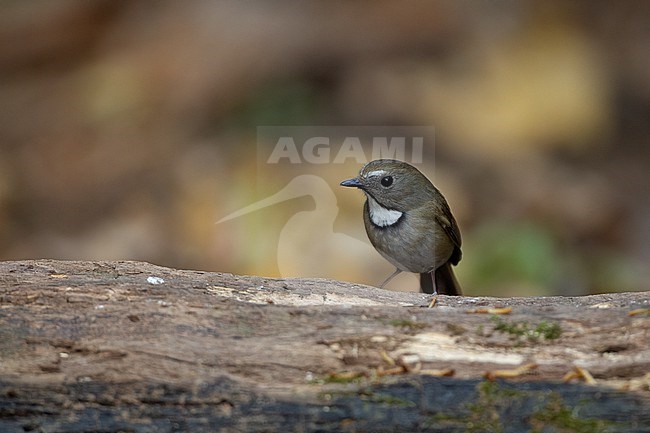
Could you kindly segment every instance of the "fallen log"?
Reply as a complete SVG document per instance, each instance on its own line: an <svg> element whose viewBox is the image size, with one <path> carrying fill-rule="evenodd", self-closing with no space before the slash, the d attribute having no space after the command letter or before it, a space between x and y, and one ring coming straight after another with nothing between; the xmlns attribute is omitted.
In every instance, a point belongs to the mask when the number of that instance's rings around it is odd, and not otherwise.
<svg viewBox="0 0 650 433"><path fill-rule="evenodd" d="M505 298L439 297L435 308L428 308L430 295L387 291L362 285L319 279L275 279L172 269L139 262L73 262L40 260L0 263L0 432L127 431L139 432L210 431L386 432L390 431L475 432L564 431L650 432L650 294L641 292L572 297Z"/></svg>

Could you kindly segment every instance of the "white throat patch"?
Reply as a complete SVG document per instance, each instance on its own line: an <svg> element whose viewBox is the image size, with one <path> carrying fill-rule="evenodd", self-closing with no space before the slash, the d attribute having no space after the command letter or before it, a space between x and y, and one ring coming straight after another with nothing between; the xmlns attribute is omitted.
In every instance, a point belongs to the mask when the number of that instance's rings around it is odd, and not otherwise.
<svg viewBox="0 0 650 433"><path fill-rule="evenodd" d="M385 227L390 226L394 224L399 220L403 213L399 211L395 210L390 210L382 206L368 194L366 194L368 200L369 208L369 215L372 222L376 225L380 227Z"/></svg>

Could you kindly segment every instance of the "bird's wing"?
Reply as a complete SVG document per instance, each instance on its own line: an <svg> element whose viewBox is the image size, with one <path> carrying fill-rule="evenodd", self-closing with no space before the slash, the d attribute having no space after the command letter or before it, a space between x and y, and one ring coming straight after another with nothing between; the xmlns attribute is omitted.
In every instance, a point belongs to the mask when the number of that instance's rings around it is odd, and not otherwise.
<svg viewBox="0 0 650 433"><path fill-rule="evenodd" d="M453 217L450 213L441 213L436 216L436 221L443 229L458 249L461 247L461 241L460 232L456 223Z"/></svg>
<svg viewBox="0 0 650 433"><path fill-rule="evenodd" d="M461 237L459 228L448 206L441 206L441 212L436 212L436 221L443 229L455 246L453 253L449 260L452 264L456 265L460 261L462 256L461 247Z"/></svg>

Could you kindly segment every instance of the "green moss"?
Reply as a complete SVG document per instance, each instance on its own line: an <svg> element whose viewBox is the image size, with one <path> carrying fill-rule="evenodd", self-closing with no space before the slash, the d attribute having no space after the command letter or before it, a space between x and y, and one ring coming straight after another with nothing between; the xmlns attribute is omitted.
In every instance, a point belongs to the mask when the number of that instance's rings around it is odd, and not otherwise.
<svg viewBox="0 0 650 433"><path fill-rule="evenodd" d="M522 392L508 388L501 388L496 382L485 381L477 384L478 398L475 402L466 404L466 409L469 410L469 417L465 426L468 432L472 433L487 432L502 433L504 430L500 415L500 410L514 399L522 396Z"/></svg>
<svg viewBox="0 0 650 433"><path fill-rule="evenodd" d="M580 433L604 433L608 431L606 422L601 420L580 418L574 414L575 410L565 405L561 397L556 393L551 393L547 402L543 409L533 415L530 419L530 423L533 428L531 433L544 433L546 427L551 426L557 428L553 431L563 432Z"/></svg>
<svg viewBox="0 0 650 433"><path fill-rule="evenodd" d="M528 322L524 321L509 321L495 315L491 317L491 321L495 324L495 331L506 333L518 338L525 339L529 341L536 342L541 339L548 340L553 340L559 338L562 333L562 327L557 323L553 323L545 321L542 321L534 327Z"/></svg>
<svg viewBox="0 0 650 433"><path fill-rule="evenodd" d="M485 381L477 384L477 399L470 403L466 403L463 408L464 415L458 416L443 413L439 413L433 416L428 424L431 426L435 425L446 424L450 427L463 428L463 431L471 433L500 433L504 432L504 427L501 420L500 411L504 406L504 402L510 403L512 399L519 396L521 392L514 390L500 387L495 382Z"/></svg>
<svg viewBox="0 0 650 433"><path fill-rule="evenodd" d="M547 340L552 340L557 339L561 336L562 332L561 326L557 323L550 323L545 321L541 321L534 330L535 335L539 335Z"/></svg>
<svg viewBox="0 0 650 433"><path fill-rule="evenodd" d="M484 381L477 385L477 398L472 402L464 404L460 414L438 413L430 418L427 427L435 426L439 428L447 425L450 430L474 433L503 433L506 429L507 423L513 421L504 415L515 411L523 416L531 414L526 417L531 432L542 433L550 432L563 433L605 433L613 423L602 420L587 418L581 418L578 414L579 406L568 406L557 392L541 391L525 391L502 386L496 382ZM525 408L533 408L531 412Z"/></svg>

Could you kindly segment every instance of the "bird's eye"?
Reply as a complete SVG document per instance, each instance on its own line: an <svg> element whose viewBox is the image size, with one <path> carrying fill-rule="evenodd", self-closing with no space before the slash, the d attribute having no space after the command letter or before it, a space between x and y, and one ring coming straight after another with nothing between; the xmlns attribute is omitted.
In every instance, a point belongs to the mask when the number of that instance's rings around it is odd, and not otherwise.
<svg viewBox="0 0 650 433"><path fill-rule="evenodd" d="M390 187L393 183L393 177L391 176L386 176L382 178L381 181L382 186L386 187Z"/></svg>

